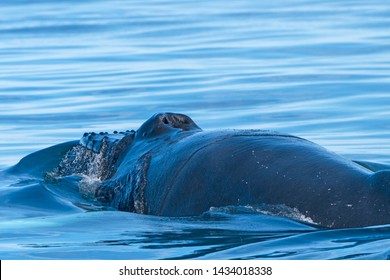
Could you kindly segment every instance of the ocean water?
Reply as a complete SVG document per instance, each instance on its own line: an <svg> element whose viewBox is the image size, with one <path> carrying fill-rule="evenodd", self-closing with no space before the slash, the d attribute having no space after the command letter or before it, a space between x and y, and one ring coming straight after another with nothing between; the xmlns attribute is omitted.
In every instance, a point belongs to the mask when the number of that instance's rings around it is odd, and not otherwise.
<svg viewBox="0 0 390 280"><path fill-rule="evenodd" d="M318 1L291 0L259 1L251 0L229 1L181 1L155 0L147 1L1 0L0 8L0 170L5 170L30 153L62 142L79 139L85 131L106 131L135 129L156 112L175 112L187 114L203 129L238 128L255 128L276 130L309 139L349 159L390 164L390 3L386 1ZM263 215L246 208L213 208L198 217L178 218L160 217L115 211L86 210L70 203L64 195L61 199L47 190L40 180L28 176L11 176L4 171L0 176L0 259L364 259L390 259L390 225L337 230L321 229L284 217Z"/></svg>

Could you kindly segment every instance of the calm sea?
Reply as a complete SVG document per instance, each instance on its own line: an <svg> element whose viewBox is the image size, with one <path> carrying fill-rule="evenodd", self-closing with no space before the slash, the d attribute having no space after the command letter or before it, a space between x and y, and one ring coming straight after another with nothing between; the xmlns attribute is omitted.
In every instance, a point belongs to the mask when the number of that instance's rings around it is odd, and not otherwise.
<svg viewBox="0 0 390 280"><path fill-rule="evenodd" d="M227 128L256 128L276 130L307 138L350 159L390 164L390 1L362 1L246 0L234 1L204 0L98 1L1 0L0 8L0 169L5 169L17 163L23 156L51 145L80 138L85 131L106 131L135 129L154 113L167 111L187 114L204 129ZM86 211L69 206L59 207L54 198L36 181L2 175L0 179L0 259L299 259L390 259L390 226L337 230L319 230L285 218L249 213L243 209L212 209L200 217L184 218L166 218L112 211Z"/></svg>

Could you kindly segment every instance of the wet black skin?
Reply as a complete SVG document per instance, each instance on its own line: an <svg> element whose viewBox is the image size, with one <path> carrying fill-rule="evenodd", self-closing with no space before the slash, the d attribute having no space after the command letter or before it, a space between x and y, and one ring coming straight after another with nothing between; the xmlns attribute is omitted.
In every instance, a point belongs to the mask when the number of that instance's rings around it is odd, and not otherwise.
<svg viewBox="0 0 390 280"><path fill-rule="evenodd" d="M256 130L237 130L203 131L187 115L168 113L161 113L153 116L142 125L138 130L124 133L120 136L107 135L105 139L103 134L86 134L78 147L87 151L84 156L87 163L92 154L103 153L104 157L110 159L101 171L102 184L96 191L96 198L120 210L147 214L167 216L184 216L199 215L213 207L232 205L282 205L298 211L319 225L333 228L358 227L390 223L390 171L385 170L374 172L350 160L344 158L310 141L290 135L270 131ZM64 161L58 165L62 171L57 173L62 176L73 172ZM87 172L85 167L76 172Z"/></svg>

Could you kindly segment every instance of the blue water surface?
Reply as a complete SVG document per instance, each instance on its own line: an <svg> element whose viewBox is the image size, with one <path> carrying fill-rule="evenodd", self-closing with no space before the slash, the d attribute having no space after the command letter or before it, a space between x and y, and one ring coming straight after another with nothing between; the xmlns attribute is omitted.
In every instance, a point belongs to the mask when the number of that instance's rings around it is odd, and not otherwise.
<svg viewBox="0 0 390 280"><path fill-rule="evenodd" d="M187 114L204 129L227 128L256 128L276 130L304 137L350 159L390 164L390 1L359 1L282 0L268 1L245 0L235 1L104 0L77 1L73 0L1 0L0 8L0 169L5 170L30 153L55 144L80 138L85 131L106 131L135 129L154 113L168 111ZM321 229L284 217L262 215L246 208L213 208L199 217L179 218L159 217L114 211L100 211L79 207L49 191L41 181L30 176L10 176L3 172L0 176L0 259L301 259L390 259L390 225L338 230Z"/></svg>

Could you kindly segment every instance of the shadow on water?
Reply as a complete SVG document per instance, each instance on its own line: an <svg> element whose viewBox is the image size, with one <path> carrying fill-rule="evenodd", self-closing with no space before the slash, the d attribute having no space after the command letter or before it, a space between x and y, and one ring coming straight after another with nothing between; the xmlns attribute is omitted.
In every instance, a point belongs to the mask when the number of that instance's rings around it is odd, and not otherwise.
<svg viewBox="0 0 390 280"><path fill-rule="evenodd" d="M248 232L235 230L219 229L198 228L196 229L188 229L178 232L145 233L143 236L137 236L141 239L136 241L132 239L114 240L107 240L101 241L104 245L117 246L125 246L136 243L140 244L143 249L156 250L166 250L178 248L182 251L184 250L188 253L181 256L171 256L164 259L190 259L204 257L211 253L222 251L248 244L263 242L269 240L281 238L295 234L298 232Z"/></svg>
<svg viewBox="0 0 390 280"><path fill-rule="evenodd" d="M273 240L264 240L266 241L236 247L219 253L209 254L206 258L217 259L231 257L237 259L390 259L390 251L389 247L390 241L390 226L380 226L382 227L371 228L332 230L323 230L305 233L297 234Z"/></svg>

